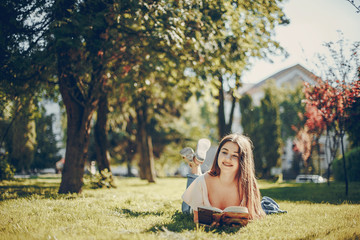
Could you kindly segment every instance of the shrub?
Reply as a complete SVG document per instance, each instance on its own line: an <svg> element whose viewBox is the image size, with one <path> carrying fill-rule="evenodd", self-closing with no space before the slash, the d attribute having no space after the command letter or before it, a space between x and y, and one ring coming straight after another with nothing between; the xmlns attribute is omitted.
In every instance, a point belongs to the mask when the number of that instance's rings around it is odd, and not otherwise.
<svg viewBox="0 0 360 240"><path fill-rule="evenodd" d="M348 152L345 154L346 162L346 168L348 176L349 181L360 181L360 147L357 148L353 149ZM345 181L345 179L343 167L342 157L340 157L335 160L333 164L333 168L334 176L335 180L340 181Z"/></svg>
<svg viewBox="0 0 360 240"><path fill-rule="evenodd" d="M9 180L13 178L15 170L7 161L6 156L2 154L0 154L0 181L5 180Z"/></svg>
<svg viewBox="0 0 360 240"><path fill-rule="evenodd" d="M107 169L104 170L100 173L98 172L93 175L90 175L90 180L89 178L90 184L90 188L94 189L103 188L114 188L116 187L113 182L113 180L112 173ZM86 178L88 177L86 176L85 176Z"/></svg>

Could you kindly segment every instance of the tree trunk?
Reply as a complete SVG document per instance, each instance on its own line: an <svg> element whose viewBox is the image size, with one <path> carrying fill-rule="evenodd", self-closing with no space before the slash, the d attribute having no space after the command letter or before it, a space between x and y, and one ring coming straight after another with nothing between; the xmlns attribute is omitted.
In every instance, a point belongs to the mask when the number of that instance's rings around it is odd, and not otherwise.
<svg viewBox="0 0 360 240"><path fill-rule="evenodd" d="M219 99L218 114L218 123L219 139L220 139L226 135L226 126L225 117L224 94L223 83L223 79L220 75L219 79L220 81L219 95Z"/></svg>
<svg viewBox="0 0 360 240"><path fill-rule="evenodd" d="M127 151L126 149L126 154L125 158L127 166L127 174L126 176L130 177L134 177L133 173L132 172L132 168L131 164L132 156L129 156L128 152L129 153L128 149Z"/></svg>
<svg viewBox="0 0 360 240"><path fill-rule="evenodd" d="M327 174L327 185L330 186L330 178L331 170L330 172L331 166L332 165L328 163Z"/></svg>
<svg viewBox="0 0 360 240"><path fill-rule="evenodd" d="M83 105L74 100L70 93L71 90L67 88L66 83L72 79L67 78L60 80L60 91L66 108L67 116L67 136L66 147L65 162L62 174L62 181L59 189L59 193L80 193L82 188L83 182L84 167L87 156L90 132L90 122L95 108L88 105Z"/></svg>
<svg viewBox="0 0 360 240"><path fill-rule="evenodd" d="M83 181L84 167L87 156L90 134L90 125L92 117L104 88L104 77L103 61L98 54L102 47L98 40L106 29L101 27L93 29L94 37L87 42L88 49L84 49L81 42L82 37L77 30L73 21L74 13L77 13L76 6L79 1L69 0L60 0L55 2L53 16L55 23L62 23L56 24L53 28L54 44L56 53L57 67L57 75L59 83L60 92L65 106L67 115L67 136L65 161L59 193L77 193L81 192ZM88 75L92 78L85 81L82 77L83 64L91 64ZM93 9L89 4L88 9L90 13L101 12L107 6L98 4L99 8ZM97 20L90 17L89 21L95 21ZM86 59L79 56L87 56Z"/></svg>
<svg viewBox="0 0 360 240"><path fill-rule="evenodd" d="M63 48L58 51L58 68L60 92L66 109L67 117L67 138L66 145L65 162L62 174L62 181L59 189L59 193L77 193L81 192L83 181L84 167L87 156L90 134L90 127L91 119L96 107L97 103L95 100L91 102L86 101L79 88L78 88L76 79L72 74L70 63L70 51Z"/></svg>
<svg viewBox="0 0 360 240"><path fill-rule="evenodd" d="M97 120L94 129L95 145L96 157L96 161L98 166L98 170L103 180L107 179L109 182L111 187L116 187L114 183L110 167L110 162L108 149L107 130L107 115L109 111L108 108L108 101L107 96L105 93L100 96L98 104L97 116ZM108 171L108 174L103 174L104 169Z"/></svg>
<svg viewBox="0 0 360 240"><path fill-rule="evenodd" d="M146 164L146 178L149 182L154 183L156 178L156 174L155 167L153 151L152 139L151 136L146 134L147 135L146 140L146 145L147 143L146 149L147 149L146 153L147 153L146 161L145 166Z"/></svg>
<svg viewBox="0 0 360 240"><path fill-rule="evenodd" d="M151 136L148 135L147 130L147 106L142 106L137 110L138 130L138 135L137 133L138 141L137 139L138 145L138 150L140 154L139 169L140 178L148 180L150 182L155 182L155 171L153 151L152 142Z"/></svg>
<svg viewBox="0 0 360 240"><path fill-rule="evenodd" d="M136 137L134 141L131 136L136 136L136 131L133 127L134 120L132 116L129 116L126 127L126 131L129 137L128 137L127 141L127 145L125 149L125 154L126 154L125 158L127 165L127 169L128 171L127 176L132 177L134 176L132 172L132 167L131 163L133 158L137 151L136 147L137 147L136 141Z"/></svg>
<svg viewBox="0 0 360 240"><path fill-rule="evenodd" d="M319 167L318 172L319 176L322 176L321 162L320 153L321 155L320 150L319 137L316 137L315 142L316 147L318 156L317 158L318 162L318 169Z"/></svg>
<svg viewBox="0 0 360 240"><path fill-rule="evenodd" d="M137 109L137 125L138 123L137 130L137 151L140 155L139 164L138 162L139 170L139 175L140 179L145 180L146 178L146 170L145 161L146 155L144 152L147 150L143 149L147 146L146 145L144 146L143 138L144 133L143 126L144 125L143 120L142 114L140 109Z"/></svg>
<svg viewBox="0 0 360 240"><path fill-rule="evenodd" d="M98 104L97 117L96 125L95 123L94 130L95 141L96 159L97 163L99 172L104 171L102 170L108 169L109 172L111 172L110 165L108 149L107 134L107 124L108 104L107 96L108 95L104 94L100 97Z"/></svg>
<svg viewBox="0 0 360 240"><path fill-rule="evenodd" d="M226 122L225 111L225 98L223 84L223 79L220 75L219 80L220 80L219 97L218 116L218 123L219 137L220 139L231 132L231 130L236 101L236 98L234 97L232 92L229 93L231 93L232 101L228 122Z"/></svg>
<svg viewBox="0 0 360 240"><path fill-rule="evenodd" d="M226 132L229 133L231 132L231 128L232 126L234 113L235 109L236 101L237 100L234 96L233 92L231 92L232 102L229 118L228 123L226 125Z"/></svg>
<svg viewBox="0 0 360 240"><path fill-rule="evenodd" d="M328 148L330 149L329 136L328 129L326 132L325 149L325 157L328 165L327 172L327 185L330 186L330 161L329 157Z"/></svg>
<svg viewBox="0 0 360 240"><path fill-rule="evenodd" d="M345 186L345 191L347 197L348 195L348 179L346 165L346 161L344 148L343 139L344 134L341 134L340 138L342 151L343 168L344 170Z"/></svg>

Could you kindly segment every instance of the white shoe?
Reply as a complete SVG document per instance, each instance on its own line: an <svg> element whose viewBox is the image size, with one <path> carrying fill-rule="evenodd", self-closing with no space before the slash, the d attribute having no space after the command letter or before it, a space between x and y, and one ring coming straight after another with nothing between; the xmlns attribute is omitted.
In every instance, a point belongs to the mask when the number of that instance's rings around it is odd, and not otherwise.
<svg viewBox="0 0 360 240"><path fill-rule="evenodd" d="M211 144L210 140L206 139L207 138L203 138L198 140L196 151L195 154L196 159L201 163L203 163L205 160L207 151L208 151L211 145Z"/></svg>
<svg viewBox="0 0 360 240"><path fill-rule="evenodd" d="M180 151L180 155L184 158L191 163L192 161L193 163L193 159L195 155L195 154L192 148L188 147L185 148Z"/></svg>

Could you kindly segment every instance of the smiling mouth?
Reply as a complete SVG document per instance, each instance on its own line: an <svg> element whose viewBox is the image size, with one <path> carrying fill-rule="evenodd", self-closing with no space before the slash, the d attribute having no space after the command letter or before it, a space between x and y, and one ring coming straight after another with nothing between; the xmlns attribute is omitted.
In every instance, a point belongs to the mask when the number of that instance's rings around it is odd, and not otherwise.
<svg viewBox="0 0 360 240"><path fill-rule="evenodd" d="M234 165L231 164L223 163L221 164L227 167L232 167Z"/></svg>

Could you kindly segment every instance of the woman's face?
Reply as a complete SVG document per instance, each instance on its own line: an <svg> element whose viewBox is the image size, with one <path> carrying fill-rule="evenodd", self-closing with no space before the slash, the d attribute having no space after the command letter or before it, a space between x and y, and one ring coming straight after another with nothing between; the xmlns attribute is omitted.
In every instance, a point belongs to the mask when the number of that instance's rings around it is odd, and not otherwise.
<svg viewBox="0 0 360 240"><path fill-rule="evenodd" d="M222 174L222 172L233 173L237 173L239 168L239 157L240 159L239 152L239 147L236 143L229 141L224 144L221 149L218 156L218 165L221 171Z"/></svg>

